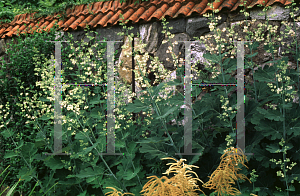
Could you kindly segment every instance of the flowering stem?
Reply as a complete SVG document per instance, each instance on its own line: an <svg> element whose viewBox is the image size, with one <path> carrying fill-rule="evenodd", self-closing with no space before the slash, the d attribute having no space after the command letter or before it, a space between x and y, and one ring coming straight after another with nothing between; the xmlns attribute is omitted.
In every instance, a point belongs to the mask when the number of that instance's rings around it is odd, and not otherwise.
<svg viewBox="0 0 300 196"><path fill-rule="evenodd" d="M182 156L176 147L169 133L168 134L168 130L166 126L165 117L163 120L161 119L163 125L166 132L171 143L171 146L173 146L174 150L178 153L180 158L182 158ZM146 89L150 97L152 105L153 105L155 110L159 117L160 116L161 116L159 109L159 107L158 107L156 102L154 101L151 93L148 89L147 87ZM134 51L134 55L135 57L137 52L135 51ZM137 61L139 68L140 68L139 62Z"/></svg>
<svg viewBox="0 0 300 196"><path fill-rule="evenodd" d="M106 162L103 158L103 157L100 153L97 148L94 148L98 153L100 156L100 157L105 165L109 171L110 173L115 179L123 188L127 193L128 191L124 185L119 181L111 170L109 166L108 166ZM76 113L75 112L76 119L79 123L81 125L82 129L84 128L80 122L78 118ZM87 136L83 133L90 142L93 147L94 144L93 143L88 136Z"/></svg>

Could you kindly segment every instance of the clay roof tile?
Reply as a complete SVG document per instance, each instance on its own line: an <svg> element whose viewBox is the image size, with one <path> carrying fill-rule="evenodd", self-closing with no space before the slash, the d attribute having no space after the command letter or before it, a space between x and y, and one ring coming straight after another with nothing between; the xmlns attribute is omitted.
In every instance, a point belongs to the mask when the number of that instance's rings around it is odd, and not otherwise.
<svg viewBox="0 0 300 196"><path fill-rule="evenodd" d="M128 20L134 24L140 22L148 22L152 20L162 20L163 17L176 18L181 16L188 17L192 15L192 14L201 16L209 11L211 12L212 8L208 4L211 0L150 0L141 2L138 4L134 5L136 0L128 0L125 2L120 3L120 0L110 0L112 1L90 3L92 4L77 5L72 9L68 8L66 11L66 17L63 21L58 19L59 13L56 13L52 16L42 17L35 19L32 18L36 13L16 15L12 22L4 24L0 24L0 37L3 38L17 36L17 30L19 30L22 34L29 33L29 25L33 26L35 31L40 31L43 26L47 28L44 30L49 30L53 27L55 22L58 22L59 28L64 31L82 29L89 25L91 29L101 25L102 27L118 25L123 19L118 17L120 13L124 15L124 21ZM214 9L218 9L220 12L223 8L227 8L231 12L237 10L242 5L244 0L218 0L221 2L213 2ZM277 2L278 2L284 6L291 4L291 0L265 0L265 6L269 6ZM264 5L262 0L247 0L246 9L254 7L256 5ZM36 24L40 22L38 26Z"/></svg>

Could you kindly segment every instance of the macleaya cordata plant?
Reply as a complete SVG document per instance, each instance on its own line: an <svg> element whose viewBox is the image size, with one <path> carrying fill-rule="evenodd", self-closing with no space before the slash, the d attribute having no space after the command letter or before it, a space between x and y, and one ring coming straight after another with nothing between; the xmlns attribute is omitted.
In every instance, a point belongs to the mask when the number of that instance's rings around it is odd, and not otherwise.
<svg viewBox="0 0 300 196"><path fill-rule="evenodd" d="M265 124L266 122L271 123L274 121L279 121L282 125L283 136L295 134L288 139L295 142L298 135L299 125L296 120L299 118L293 111L292 106L297 108L297 104L292 104L293 100L295 100L295 92L292 85L296 83L295 81L299 80L299 73L298 60L297 63L298 74L294 69L289 71L289 76L283 76L287 74L287 70L288 66L287 62L287 58L283 58L283 61L277 60L275 62L273 54L273 60L268 63L274 63L273 67L269 66L265 66L263 73L261 67L257 72L256 79L260 82L268 81L267 86L261 83L257 84L257 89L254 78L254 89L252 88L255 95L255 102L259 104L259 98L264 102L258 106L266 105L267 106L272 106L276 111L277 104L280 108L280 112L265 111L259 107L255 107L258 113L257 115L253 115L251 122L258 125L261 118L265 121L261 121L262 126L256 126L256 129L260 130L265 137L270 136L274 133L274 128L277 126L272 126L268 128ZM227 97L225 102L222 108L226 111L219 118L226 123L221 125L231 128L234 131L232 120L235 114L232 110L232 106L227 109L228 99L228 95L229 90L224 85L225 94ZM225 83L225 78L223 70L223 67L227 67L230 61L223 61L225 62L219 61L221 68L222 76L206 83ZM251 58L251 63L246 60L247 68L252 68L252 73L255 68L250 66L253 65L252 58L257 54L252 54L252 51L256 49L258 45L257 42L247 44L250 48L251 54L246 56L247 58ZM289 183L293 183L298 178L295 173L292 173L293 179L284 178L287 195L291 191L295 191L295 190L292 184L289 189ZM272 41L266 40L270 42L265 43L265 49L269 52L277 52L273 48ZM293 123L286 127L286 117L284 113L288 111ZM222 57L227 56L226 53L219 57L215 55L203 55L211 60L218 59L222 59ZM270 140L279 139L280 137L280 132L276 131ZM276 146L272 145L266 145L269 152L274 153L271 149ZM275 31L268 24L266 26L273 35ZM275 77L275 82L269 82L273 80L272 73L276 72ZM258 154L256 158L259 160L264 157ZM223 102L224 96L220 94L220 101ZM220 37L220 31L213 33L219 37ZM267 74L267 79L262 75L266 72L271 72ZM259 28L256 33L261 33L263 28ZM258 34L254 37L259 37L258 41L262 41ZM271 92L276 92L275 95L270 96ZM221 47L218 47L219 53L221 53ZM136 106L141 105L137 104L132 106L133 109ZM282 104L278 103L278 99L282 101ZM272 104L264 104L267 102L272 102ZM229 116L230 122L225 118ZM237 181L239 189L241 189L238 181ZM266 94L261 93L266 90ZM289 167L284 166L284 170ZM245 29L247 29L248 23L247 23ZM290 32L288 27L286 31ZM276 91L272 89L275 86ZM294 153L299 152L296 149ZM214 29L213 24L211 29ZM267 90L269 86L271 89ZM245 32L251 33L246 30ZM229 114L225 113L229 111ZM281 115L284 118L280 118ZM260 190L259 188L254 190ZM281 38L278 39L280 42ZM285 153L284 155L283 154L285 160ZM221 46L222 44L217 45ZM229 69L230 72L232 69ZM256 141L257 144L259 141ZM245 14L247 16L246 11ZM248 40L247 35L246 38Z"/></svg>
<svg viewBox="0 0 300 196"><path fill-rule="evenodd" d="M62 108L66 108L67 111L70 111L69 116L63 116L63 140L69 139L71 145L62 150L67 150L74 146L80 147L80 149L76 149L76 152L80 152L83 154L73 153L71 157L72 159L76 158L94 167L92 168L100 172L96 175L108 175L108 178L113 177L102 182L102 186L109 185L116 185L113 183L118 182L126 192L126 186L116 178L130 180L136 176L138 181L140 177L136 175L142 168L139 163L140 157L134 164L131 159L131 167L137 172L133 176L131 171L124 173L126 170L125 166L128 167L125 161L127 158L123 161L124 169L121 169L122 173L117 173L117 178L101 155L100 157L104 164L95 166L99 157L97 154L103 151L103 146L105 139L104 131L106 130L105 123L104 106L99 112L98 108L94 108L87 113L80 112L81 107L82 108L86 109L95 104L102 103L99 96L102 87L95 86L95 91L98 91L98 95L88 93L90 99L89 106L84 106L80 105L87 99L83 95L81 87L76 87L73 89L68 91L71 96L64 97L62 103ZM26 97L22 104L17 103L16 105L27 111L25 118L31 119L24 124L32 124L40 131L36 138L37 146L47 146L53 153L53 142L49 138L53 136L52 123L48 120L53 118L52 113L54 109L50 110L51 104L54 100L53 64L50 59L43 65L34 57L32 58L35 59L37 68L34 70L40 72L35 75L40 75L43 81L44 82L39 81L35 84L41 87L41 89L47 89L44 94L47 95L43 98L39 92L40 97L36 96L36 95L30 98ZM91 130L96 124L90 123L86 124L87 121L82 118L88 116L93 117L98 120L98 131L101 130L99 137L95 144L90 139L87 127ZM45 165L54 170L60 169L65 165L62 163L66 163L68 170L73 170L69 163L67 163L63 160L59 161L62 164L55 164L58 160L55 158L50 157L42 159L45 161ZM92 146L94 146L101 143L101 149L93 148L97 152L93 152L93 158L80 158L92 150L90 147L86 152L88 142L91 142ZM107 78L105 75L96 81L97 77L93 77L93 82L88 79L85 82L86 77L82 78L80 76L78 83L89 83L100 84L102 83L101 78ZM132 142L128 144L129 149L125 149L130 156L134 154L136 144ZM65 69L68 70L68 67L71 71L73 67L78 62L69 55L70 61L73 65L69 68L67 63ZM5 156L8 158L19 155L22 156L22 152L13 151L9 156ZM42 184L47 183L49 186L49 180L53 181L54 172L51 172L50 178L43 182ZM124 142L116 141L116 147L126 147ZM133 128L131 134L122 134L123 138L136 135ZM69 135L75 135L76 144L70 140ZM5 133L6 138L13 135L8 129ZM101 67L104 73L106 70L105 66L99 66L97 70L101 72ZM83 57L83 52L77 48L75 51L80 51L77 57ZM43 127L41 121L48 121L47 125ZM62 91L66 90L68 86L64 84ZM109 174L102 172L105 167ZM24 93L27 97L28 93L26 92L20 93L21 97ZM73 105L69 103L74 103L78 100L78 104ZM101 188L100 183L97 179L93 179L98 182L99 187ZM91 75L91 72L86 72L85 75ZM107 98L104 92L104 103ZM67 119L70 122L71 126L66 123ZM116 121L116 129L118 129L118 121ZM21 141L21 145L17 148L22 148L23 143ZM86 65L86 62L80 62L78 63ZM79 167L76 171L83 171ZM146 172L140 172L139 175L142 175ZM142 183L139 180L139 185L142 187ZM50 105L44 104L50 101ZM79 75L79 68L78 70L76 75ZM88 156L92 156L91 151ZM117 158L115 162L120 162ZM75 48L71 48L73 53L74 49ZM46 65L50 65L50 69ZM24 89L21 85L20 89ZM68 100L72 98L72 102ZM29 107L25 107L27 103ZM37 53L36 48L33 48ZM64 76L64 71L61 72ZM77 167L74 165L73 169ZM83 188L80 187L82 192ZM99 119L104 121L100 121L99 123ZM89 134L93 135L93 132ZM9 107L8 103L6 106Z"/></svg>
<svg viewBox="0 0 300 196"><path fill-rule="evenodd" d="M296 139L297 135L299 137L300 124L299 123L299 113L295 112L291 117L291 121L293 124L286 128L286 122L290 122L286 118L286 111L292 112L296 110L292 108L292 101L295 100L295 92L292 85L298 81L298 91L299 89L299 73L298 58L297 61L297 69L298 73L293 70L289 71L290 75L294 78L287 76L287 70L288 66L286 58L283 57L284 61L274 60L274 53L277 52L273 47L273 42L269 41L264 47L268 52L272 52L273 61L268 62L271 63L275 63L273 67L268 67L264 68L264 72L275 71L275 82L273 82L271 73L268 73L267 77L263 78L262 72L258 72L257 75L253 73L254 69L252 68L254 88L255 98L256 103L258 103L258 98L257 91L261 92L267 87L261 88L263 86L259 84L257 90L255 80L256 78L259 82L264 81L268 82L267 85L270 88L271 92L276 92L276 94L269 97L260 95L262 100L265 98L264 102L271 101L273 104L265 104L272 109L266 111L260 108L256 108L260 115L254 116L251 121L259 126L254 127L262 131L264 136L269 136L273 134L271 140L280 139L281 135L279 130L273 129L278 125L275 125L270 129L265 122L260 121L261 119L265 120L266 117L269 120L279 121L282 125L283 141L279 143L282 147L287 134L290 135L295 134L287 139L289 140ZM286 148L283 154L283 163L280 159L276 164L282 164L281 168L285 174L278 170L277 175L282 177L281 181L285 182L286 192L288 196L290 191L296 191L292 183L299 178L294 172L289 179L286 175L286 169L290 169L297 164L293 162L290 167L285 164L291 160L288 157L286 160ZM274 144L266 145L268 151L272 153L278 153L283 151L281 150L275 150L279 147ZM253 64L252 59L253 58L252 51L257 48L258 44L254 41L254 45L250 43L245 45L249 45L251 56L251 66ZM294 38L295 28L294 32L289 25L285 24L287 27L285 31L291 33ZM276 28L273 30L271 25L266 24L270 33L275 35ZM262 160L263 156L254 153L253 159ZM261 26L252 38L258 37L262 29ZM244 32L251 34L247 29L249 25L247 20ZM276 110L276 106L279 106L280 112L273 112L270 110ZM261 194L260 188L254 189L254 182L253 185L253 191L259 191ZM245 17L249 16L249 13L242 10L240 11L245 13ZM296 153L299 151L299 147L293 151ZM250 38L246 36L246 40L254 40ZM267 18L266 14L267 8L264 8L266 18ZM281 188L275 188L281 192L282 192ZM276 159L271 159L272 162L276 162ZM251 176L258 177L252 173L251 173ZM297 45L296 47L296 57L297 55ZM283 40L280 37L278 41ZM294 29L295 27L295 19L294 21ZM269 90L268 94L272 94ZM273 192L275 196L277 192ZM244 64L247 65L247 60ZM291 6L295 5L293 2ZM293 16L292 12L290 16ZM251 150L249 151L253 152L255 151ZM290 6L285 7L289 8Z"/></svg>
<svg viewBox="0 0 300 196"><path fill-rule="evenodd" d="M183 85L184 66L178 63L178 58L173 52L171 45L165 53L171 53L178 78L169 82L161 83L170 73L157 58L153 59L150 65L151 71L160 73L155 75L158 86L151 86L146 75L146 63L149 57L147 53L141 56L135 54L143 44L134 47L134 55L137 62L135 73L138 85L147 89L142 90L139 98L125 106L123 100L132 98L135 94L124 97L123 91L131 91L129 86L116 84L115 131L115 152L122 152L124 156L104 156L98 154L105 152L106 120L105 112L106 108L107 91L105 86L88 86L62 85L62 130L63 152L71 153L71 156L45 156L44 153L53 153L53 130L54 108L50 109L54 102L54 56L42 62L36 56L32 56L37 74L43 79L35 84L43 90L28 98L29 89L22 88L22 81L17 79L22 90L17 98L18 102L16 105L24 111L23 117L28 119L26 126L29 130L33 128L31 142L22 142L20 135L12 134L11 129L5 129L12 122L5 120L9 112L7 103L4 118L0 117L2 122L1 129L1 134L14 142L15 146L10 146L11 151L7 153L4 158L21 157L19 161L25 164L28 170L20 169L18 178L25 179L25 183L35 180L40 191L34 194L39 195L44 194L48 188L55 186L48 193L54 195L65 194L91 194L91 187L98 190L97 194L103 194L108 192L107 187L113 187L123 193L128 192L138 195L147 181L146 174L151 172L160 159L177 156L175 154L183 151L184 145L183 141L184 131L183 126L177 125L182 119L184 100L184 95L178 92L174 95L165 89L174 85ZM245 151L255 153L250 158L254 162L259 162L260 166L258 172L262 172L262 166L266 170L276 167L274 162L280 157L269 160L270 153L278 153L278 146L274 141L278 139L283 139L289 148L292 157L297 160L299 132L299 104L293 102L295 92L294 88L297 80L299 85L299 69L297 60L297 71L293 70L287 71L287 57L275 61L273 54L272 59L273 66L266 65L262 71L261 67L254 73L255 66L252 60L257 53L251 54L258 46L258 41L265 41L265 51L275 52L271 40L263 40L262 34L264 26L273 35L275 31L270 25L261 24L254 34L246 29L251 25L246 21L245 31L251 36L246 36L246 40L254 40L244 45L250 48L250 55L245 55L245 69L250 68L253 74L253 86L248 84L244 87L249 90L245 100L245 126L252 124L255 130L255 137L249 137L249 144L245 146ZM187 156L190 165L197 163L201 171L201 156L208 154L216 147L212 146L213 140L217 133L236 138L236 119L236 94L228 95L235 87L215 86L213 91L193 103L192 114L193 147L194 153L200 153L204 155ZM99 62L102 50L93 45L98 55L97 61L91 61L89 56L96 53L91 49L75 48L70 41L66 47L62 47L62 79L62 83L93 84L107 84L107 65L103 60ZM236 70L237 59L234 59L236 48L228 47L226 41L234 39L221 39L221 33L214 20L209 25L217 43L217 54L213 53L215 49L205 45L209 53L202 55L208 60L218 65L218 69L208 64L204 67L213 75L209 80L199 71L200 79L192 82L203 83L236 83L235 79L229 76L231 72ZM296 190L292 184L298 177L295 172L287 172L293 167L299 170L299 165L292 163L289 168L286 162L290 161L283 152L282 171L277 172L284 184L286 195ZM263 195L279 195L281 190L274 190L261 183L267 180L270 176L259 175L260 187L255 188L253 183L251 190L236 179L237 189L243 194L248 194L255 191ZM134 123L141 123L140 119L132 121L132 112L142 111L147 115L141 127L137 129ZM196 98L201 93L201 88L193 85L192 92L192 97ZM46 169L46 173L42 179L36 175L41 165ZM175 36L164 30L165 36L169 36L169 44L174 46L179 42L170 40ZM223 154L227 143L218 144L218 153ZM228 38L233 36L234 27L230 29L224 28L222 32L229 32ZM144 134L146 130L151 130L151 135L141 140L140 135ZM212 123L216 127L213 132L204 130ZM265 110L260 107L271 103L274 109ZM205 159L211 166L210 170L216 169L213 160ZM171 119L176 119L176 126L166 125ZM129 35L127 30L127 35L130 43L133 38L133 34ZM162 167L161 171L157 170L155 175L159 175L165 171ZM159 137L164 130L168 138ZM32 48L39 56L45 56L36 49ZM177 134L170 135L169 130L175 130ZM270 142L269 144L261 140L266 137ZM206 40L212 36L208 35L200 38ZM249 171L242 171L242 175L248 175ZM202 179L208 175L208 172L198 178ZM27 152L31 152L27 157L22 156ZM96 75L92 75L92 68L96 71ZM160 96L162 92L166 92L161 100ZM231 52L231 58L224 58ZM193 65L191 71L197 71ZM163 17L164 29L166 23ZM265 148L261 149L259 142ZM87 36L92 41L93 37ZM183 155L177 155L181 159Z"/></svg>
<svg viewBox="0 0 300 196"><path fill-rule="evenodd" d="M297 110L297 104L292 104L296 91L294 91L292 85L296 83L298 86L298 90L300 89L299 78L299 69L297 55L297 44L296 47L297 72L293 70L289 70L289 77L287 71L288 66L286 57L281 60L274 60L274 53L278 51L274 49L272 41L266 40L264 49L268 52L272 52L272 61L266 63L273 63L273 67L265 67L263 73L260 68L257 74L254 74L254 67L252 67L254 90L251 85L255 95L255 102L258 103L258 99L264 100L263 103L270 102L272 104L265 104L271 108L270 110L264 110L260 108L256 108L258 114L252 117L251 122L257 125L255 128L260 131L261 131L263 136L267 137L272 135L271 140L280 139L283 141L278 143L283 147L284 141L289 134L290 136L287 140L296 142L299 137L300 124L299 118L299 106ZM283 161L279 160L277 163L275 159L270 159L270 161L280 164L283 171L284 172L278 171L276 176L281 176L286 189L285 193L289 195L290 191L295 191L293 184L298 178L297 174L291 173L291 177L287 177L286 169L290 169L297 164L293 162L290 167L286 165L290 160L288 157L286 160L286 147L285 151L278 149L278 145L274 144L266 145L266 150L272 153L276 153L283 152ZM251 37L246 36L246 40L253 40L256 36L258 41L264 41L263 37L259 37L262 30L263 24L258 24L259 27L255 33L255 35L247 30L250 25L246 19L246 25L243 32L246 32L250 35L254 35ZM245 68L250 67L253 63L252 59L257 53L252 55L252 51L256 49L258 45L257 42L251 43L245 43L250 49L250 55L246 55ZM262 150L257 151L251 150L254 154L253 158L254 158L260 161L266 157L261 155ZM289 33L294 37L295 31L295 19L294 22L294 32L289 25L281 22L287 26L285 31ZM277 28L274 28L270 25L268 25L268 19L266 26L268 31L274 35ZM263 190L259 188L255 189L253 184L253 191L257 191L261 194ZM221 67L226 67L227 58L222 65L222 61L220 61ZM267 82L267 86L261 83L257 84L256 83L255 79L261 82ZM269 96L263 95L263 90L267 90ZM287 111L289 113L291 121L287 120ZM240 11L245 13L245 17L249 16L249 14L243 10ZM278 110L273 112L271 111L277 109L276 106L280 107L280 113ZM298 148L294 149L295 155L299 150L299 144ZM286 126L286 122L291 122L293 125ZM248 62L247 56L251 57L251 63ZM215 33L213 34L220 38L221 34ZM276 121L273 126L269 126L272 121ZM277 129L281 123L283 129ZM273 79L272 71L275 76L275 83ZM281 188L276 187L276 189L282 192ZM277 195L278 192L272 192L271 194ZM267 8L264 8L266 18L267 18L266 14ZM225 112L222 116L229 116ZM221 52L221 47L219 47L219 55ZM221 107L226 110L226 105ZM278 38L278 42L282 40L282 38ZM223 83L225 82L223 72ZM228 104L227 99L224 105ZM251 173L251 176L258 176ZM210 29L214 29L213 24ZM265 162L263 167L267 167ZM223 56L223 55L219 57L220 60ZM294 146L291 142L289 145ZM271 35L267 37L271 39ZM298 8L292 11L297 11ZM224 33L227 30L223 29ZM251 86L246 85L246 88ZM221 95L221 100L224 98ZM295 5L293 2L291 6ZM230 111L231 107L227 109ZM246 103L248 101L246 97ZM226 87L224 86L226 92ZM300 106L300 101L298 105ZM285 7L289 8L290 6ZM217 45L221 46L222 44ZM293 17L292 12L291 15Z"/></svg>

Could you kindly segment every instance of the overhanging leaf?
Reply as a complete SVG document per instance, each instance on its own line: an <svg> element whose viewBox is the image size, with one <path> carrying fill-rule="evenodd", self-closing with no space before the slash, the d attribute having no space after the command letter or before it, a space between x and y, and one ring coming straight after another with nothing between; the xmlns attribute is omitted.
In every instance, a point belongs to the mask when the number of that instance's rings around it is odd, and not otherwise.
<svg viewBox="0 0 300 196"><path fill-rule="evenodd" d="M176 106L175 106L168 110L166 113L161 116L155 118L155 119L159 119L164 118L174 111L181 107L180 105Z"/></svg>
<svg viewBox="0 0 300 196"><path fill-rule="evenodd" d="M4 157L5 159L14 157L19 156L18 153L13 152L13 150L9 150L9 151L5 153Z"/></svg>
<svg viewBox="0 0 300 196"><path fill-rule="evenodd" d="M266 150L267 150L272 153L279 153L275 151L281 150L279 146L279 144L272 144L270 145L266 145Z"/></svg>
<svg viewBox="0 0 300 196"><path fill-rule="evenodd" d="M101 173L97 173L90 167L86 168L85 169L80 171L79 174L73 175L79 178L84 178L95 177L95 176L103 174L103 172Z"/></svg>
<svg viewBox="0 0 300 196"><path fill-rule="evenodd" d="M138 113L138 112L142 111L146 111L151 108L149 107L151 106L144 106L146 105L139 100L134 100L134 103L130 103L126 106L124 108L130 112Z"/></svg>
<svg viewBox="0 0 300 196"><path fill-rule="evenodd" d="M103 110L102 112L101 108L97 107L95 108L93 108L90 113L90 117L92 117L100 120L100 119L104 118L103 115ZM105 113L104 114L105 116Z"/></svg>
<svg viewBox="0 0 300 196"><path fill-rule="evenodd" d="M6 130L1 132L1 133L5 138L6 139L14 135L13 134L13 133L9 127L7 130L6 128Z"/></svg>
<svg viewBox="0 0 300 196"><path fill-rule="evenodd" d="M256 108L256 109L259 113L263 114L265 118L267 118L271 120L279 121L283 121L284 119L281 115L279 110L267 110L260 108Z"/></svg>
<svg viewBox="0 0 300 196"><path fill-rule="evenodd" d="M123 177L123 179L128 180L130 180L136 176L139 171L140 173L141 167L140 165L138 168L137 166L133 172L132 169L127 170L129 171L124 172Z"/></svg>

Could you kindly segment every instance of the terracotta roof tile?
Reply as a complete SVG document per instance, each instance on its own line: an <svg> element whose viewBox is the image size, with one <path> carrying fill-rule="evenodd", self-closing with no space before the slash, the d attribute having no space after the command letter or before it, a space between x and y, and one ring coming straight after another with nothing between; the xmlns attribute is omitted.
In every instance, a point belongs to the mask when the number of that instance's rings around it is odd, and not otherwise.
<svg viewBox="0 0 300 196"><path fill-rule="evenodd" d="M145 1L139 4L134 5L135 0L131 0L128 2L124 2L120 4L119 0L113 0L105 2L97 2L93 3L89 6L85 4L76 6L71 10L69 7L66 12L67 16L64 21L59 21L57 17L58 13L53 16L49 16L33 20L32 18L36 13L16 15L12 22L0 25L0 37L3 38L15 36L17 35L17 30L19 30L21 34L28 33L30 24L35 31L41 30L42 27L46 27L46 30L51 29L56 21L57 21L60 28L64 31L80 29L85 28L86 25L89 25L91 29L100 26L104 27L117 25L123 19L118 17L120 13L124 15L124 19L130 21L134 24L140 22L144 23L150 21L154 18L161 21L162 17L168 18L187 17L193 15L202 15L209 11L212 12L212 10L208 5L208 0L153 0ZM231 12L237 10L242 2L242 0L220 0L220 2L214 2L213 4L214 8L220 11L224 8L226 8ZM287 0L265 0L266 7L278 2L284 6L291 4L291 1ZM263 5L263 0L247 0L246 7L250 6L251 8L259 4ZM241 10L244 7L240 7Z"/></svg>

